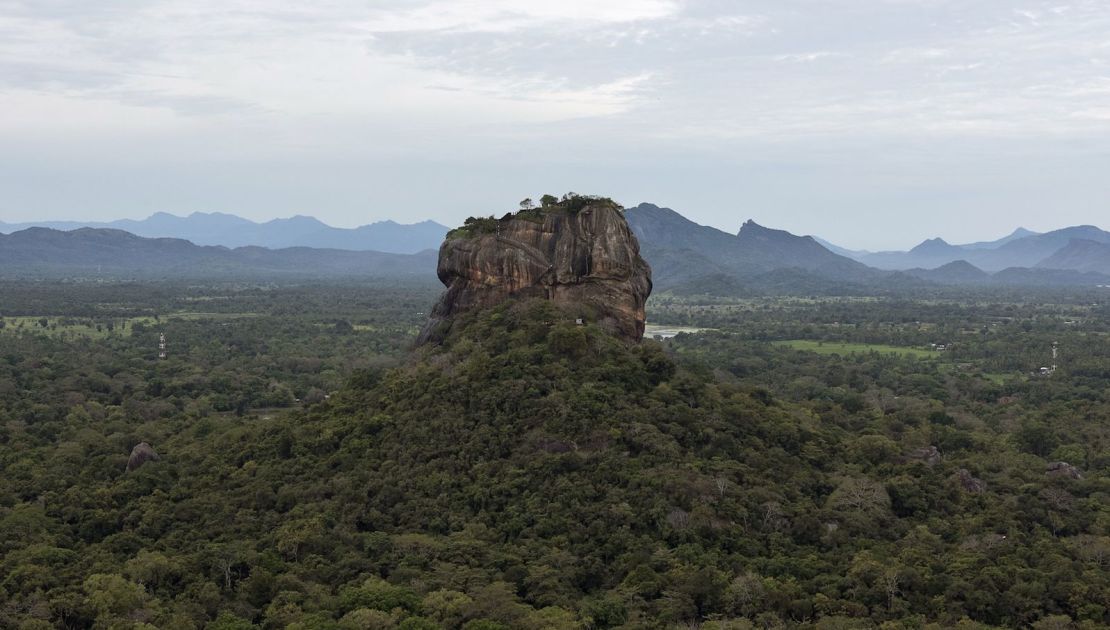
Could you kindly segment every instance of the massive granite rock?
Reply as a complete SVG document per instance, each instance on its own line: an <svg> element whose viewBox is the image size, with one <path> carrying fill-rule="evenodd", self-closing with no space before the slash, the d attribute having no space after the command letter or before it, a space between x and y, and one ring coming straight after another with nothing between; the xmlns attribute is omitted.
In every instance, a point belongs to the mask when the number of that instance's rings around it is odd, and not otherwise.
<svg viewBox="0 0 1110 630"><path fill-rule="evenodd" d="M442 341L456 315L475 309L486 308L512 298L544 298L557 303L571 316L599 325L624 338L637 341L642 338L645 322L645 303L652 289L650 268L639 254L639 245L618 205L601 199L525 210L496 219L469 220L465 226L449 233L439 252L438 277L447 288L434 308L430 320L420 335L419 343Z"/></svg>

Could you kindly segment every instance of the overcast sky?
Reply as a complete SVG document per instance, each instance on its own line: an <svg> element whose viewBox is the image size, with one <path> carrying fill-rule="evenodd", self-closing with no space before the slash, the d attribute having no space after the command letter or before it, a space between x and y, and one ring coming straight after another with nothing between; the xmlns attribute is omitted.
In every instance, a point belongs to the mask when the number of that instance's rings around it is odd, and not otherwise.
<svg viewBox="0 0 1110 630"><path fill-rule="evenodd" d="M525 196L572 191L609 195L628 206L648 200L733 233L745 219L857 248L900 248L937 235L957 243L1001 236L1020 225L1039 231L1084 222L1110 228L1110 3L1105 0L744 0L720 1L640 0L316 0L0 0L0 220L141 218L153 212L224 211L258 220L307 213L334 225L353 226L387 218L407 222L431 218L451 226L472 214L504 213Z"/></svg>

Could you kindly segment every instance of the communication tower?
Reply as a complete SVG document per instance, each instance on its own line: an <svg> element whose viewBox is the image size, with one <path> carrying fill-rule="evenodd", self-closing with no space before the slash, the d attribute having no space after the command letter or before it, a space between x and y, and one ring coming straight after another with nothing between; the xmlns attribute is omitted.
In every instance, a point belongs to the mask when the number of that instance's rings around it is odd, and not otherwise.
<svg viewBox="0 0 1110 630"><path fill-rule="evenodd" d="M159 359L166 359L166 337L164 332L161 332L159 336Z"/></svg>

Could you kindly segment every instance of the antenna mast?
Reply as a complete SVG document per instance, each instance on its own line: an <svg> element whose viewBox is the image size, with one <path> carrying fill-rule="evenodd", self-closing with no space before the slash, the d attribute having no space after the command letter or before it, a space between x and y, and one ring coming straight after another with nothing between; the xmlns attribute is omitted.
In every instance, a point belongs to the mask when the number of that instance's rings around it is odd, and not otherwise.
<svg viewBox="0 0 1110 630"><path fill-rule="evenodd" d="M1054 341L1052 347L1052 358L1053 360L1052 365L1052 369L1053 374L1057 369L1058 349L1058 342Z"/></svg>
<svg viewBox="0 0 1110 630"><path fill-rule="evenodd" d="M159 338L159 359L166 359L166 340L165 333L161 331Z"/></svg>

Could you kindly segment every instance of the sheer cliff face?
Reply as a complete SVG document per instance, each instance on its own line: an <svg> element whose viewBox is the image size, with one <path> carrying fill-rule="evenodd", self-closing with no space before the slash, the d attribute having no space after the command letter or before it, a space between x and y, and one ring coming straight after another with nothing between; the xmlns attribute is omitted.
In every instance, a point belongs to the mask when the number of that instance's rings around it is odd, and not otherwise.
<svg viewBox="0 0 1110 630"><path fill-rule="evenodd" d="M556 208L507 216L477 234L449 235L439 251L438 276L447 288L432 312L431 318L420 337L419 343L440 341L455 315L474 309L492 306L511 298L545 298L557 303L570 313L608 329L618 335L631 340L642 339L645 321L645 302L651 291L651 271L639 253L639 246L621 211L606 205L592 205L577 211Z"/></svg>

